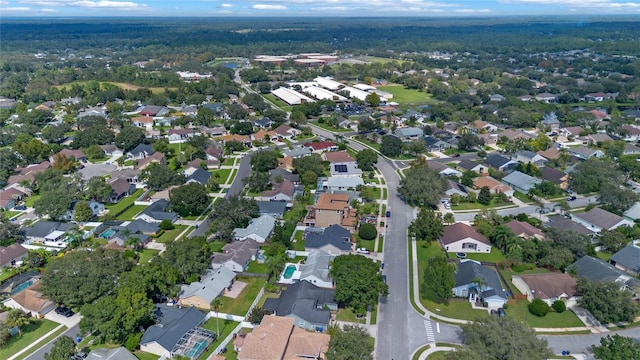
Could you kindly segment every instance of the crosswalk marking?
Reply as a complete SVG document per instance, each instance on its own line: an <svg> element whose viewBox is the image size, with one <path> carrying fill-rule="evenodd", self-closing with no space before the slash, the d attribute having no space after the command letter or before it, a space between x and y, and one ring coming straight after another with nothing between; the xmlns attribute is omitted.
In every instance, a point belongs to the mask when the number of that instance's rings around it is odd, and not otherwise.
<svg viewBox="0 0 640 360"><path fill-rule="evenodd" d="M435 336L433 331L432 322L428 320L424 320L424 324L428 341L431 342L435 342Z"/></svg>

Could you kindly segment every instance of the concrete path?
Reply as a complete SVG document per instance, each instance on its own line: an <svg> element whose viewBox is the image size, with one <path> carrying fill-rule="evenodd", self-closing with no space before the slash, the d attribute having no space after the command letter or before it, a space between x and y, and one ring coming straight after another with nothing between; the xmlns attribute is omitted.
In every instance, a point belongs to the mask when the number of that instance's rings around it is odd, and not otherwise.
<svg viewBox="0 0 640 360"><path fill-rule="evenodd" d="M434 343L430 344L430 348L425 351L421 353L418 359L421 360L425 360L431 354L437 352L446 352L455 351L456 349L452 347L445 347L443 346L439 347Z"/></svg>
<svg viewBox="0 0 640 360"><path fill-rule="evenodd" d="M39 344L39 342L48 337L52 335L64 327L71 328L79 323L82 318L80 314L75 314L71 317L67 318L61 315L55 313L55 311L51 311L45 315L45 319L59 323L60 325L55 328L16 353L12 356L6 360L12 360L27 352L33 348L37 345L42 346L47 344ZM56 339L53 339L47 343L54 341Z"/></svg>

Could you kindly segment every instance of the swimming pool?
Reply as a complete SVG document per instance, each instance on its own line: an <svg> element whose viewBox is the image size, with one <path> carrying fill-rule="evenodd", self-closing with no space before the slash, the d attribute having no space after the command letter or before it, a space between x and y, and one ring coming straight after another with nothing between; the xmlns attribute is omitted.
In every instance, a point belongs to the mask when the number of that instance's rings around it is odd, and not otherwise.
<svg viewBox="0 0 640 360"><path fill-rule="evenodd" d="M99 236L100 238L105 239L110 239L116 232L116 230L114 229L110 228L102 232Z"/></svg>
<svg viewBox="0 0 640 360"><path fill-rule="evenodd" d="M296 266L294 265L290 265L288 266L287 266L284 272L284 276L283 274L284 279L291 279L293 275L296 270Z"/></svg>
<svg viewBox="0 0 640 360"><path fill-rule="evenodd" d="M30 279L21 284L11 291L11 295L14 295L26 289L35 283L35 280L31 279Z"/></svg>

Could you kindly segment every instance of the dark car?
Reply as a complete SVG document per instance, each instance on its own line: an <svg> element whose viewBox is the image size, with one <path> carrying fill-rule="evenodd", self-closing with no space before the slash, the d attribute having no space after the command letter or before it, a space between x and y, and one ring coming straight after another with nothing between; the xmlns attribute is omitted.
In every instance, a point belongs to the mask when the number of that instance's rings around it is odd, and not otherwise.
<svg viewBox="0 0 640 360"><path fill-rule="evenodd" d="M20 206L15 206L14 209L17 210L26 210L27 208L27 207L23 205L18 205Z"/></svg>
<svg viewBox="0 0 640 360"><path fill-rule="evenodd" d="M577 199L576 196L571 196L567 198L567 201L573 201Z"/></svg>
<svg viewBox="0 0 640 360"><path fill-rule="evenodd" d="M386 275L382 275L382 280L386 285L387 281L387 277Z"/></svg>
<svg viewBox="0 0 640 360"><path fill-rule="evenodd" d="M452 155L453 158L457 158L461 156L459 153L456 153Z"/></svg>
<svg viewBox="0 0 640 360"><path fill-rule="evenodd" d="M62 315L66 317L70 317L74 315L74 312L70 309L66 307L62 306L60 306L56 308L55 311L57 314Z"/></svg>
<svg viewBox="0 0 640 360"><path fill-rule="evenodd" d="M506 315L506 313L504 309L502 308L498 308L500 309L492 309L491 312L492 315L495 315L499 317L505 317Z"/></svg>

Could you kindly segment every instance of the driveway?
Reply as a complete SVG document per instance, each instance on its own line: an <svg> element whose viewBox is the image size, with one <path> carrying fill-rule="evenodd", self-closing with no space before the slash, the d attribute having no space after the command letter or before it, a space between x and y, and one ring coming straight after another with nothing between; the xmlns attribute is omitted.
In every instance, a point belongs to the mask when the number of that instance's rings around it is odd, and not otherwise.
<svg viewBox="0 0 640 360"><path fill-rule="evenodd" d="M117 169L117 166L112 164L99 164L85 163L83 168L78 171L81 175L83 180L88 180L93 177L101 177L114 171Z"/></svg>

